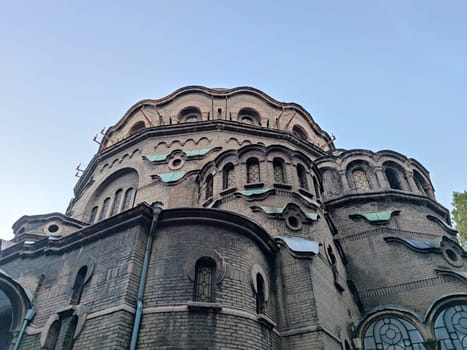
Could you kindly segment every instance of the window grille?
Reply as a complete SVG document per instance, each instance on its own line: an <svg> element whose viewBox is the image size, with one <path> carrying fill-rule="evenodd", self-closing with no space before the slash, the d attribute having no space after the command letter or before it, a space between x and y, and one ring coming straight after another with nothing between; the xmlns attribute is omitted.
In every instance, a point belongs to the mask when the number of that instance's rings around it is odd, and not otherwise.
<svg viewBox="0 0 467 350"><path fill-rule="evenodd" d="M250 183L255 183L260 182L260 169L258 160L254 158L247 160L247 182Z"/></svg>
<svg viewBox="0 0 467 350"><path fill-rule="evenodd" d="M467 349L467 304L462 305L453 305L445 309L439 314L434 323L434 331L436 339L440 341L440 350L462 350Z"/></svg>
<svg viewBox="0 0 467 350"><path fill-rule="evenodd" d="M215 262L211 259L207 258L200 258L196 264L195 271L194 294L194 300L202 302L215 302L215 282L214 282L216 270L216 266Z"/></svg>

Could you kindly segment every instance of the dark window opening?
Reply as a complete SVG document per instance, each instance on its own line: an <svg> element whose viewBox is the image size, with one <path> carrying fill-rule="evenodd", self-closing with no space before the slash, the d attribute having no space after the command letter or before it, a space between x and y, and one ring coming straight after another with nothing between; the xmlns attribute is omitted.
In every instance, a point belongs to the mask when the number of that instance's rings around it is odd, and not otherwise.
<svg viewBox="0 0 467 350"><path fill-rule="evenodd" d="M194 295L194 300L202 302L215 302L215 285L216 265L213 259L207 258L200 258L197 262L195 268Z"/></svg>
<svg viewBox="0 0 467 350"><path fill-rule="evenodd" d="M87 266L82 266L79 270L76 276L74 284L72 290L73 290L71 299L70 304L75 305L80 303L84 287L85 279L87 272Z"/></svg>
<svg viewBox="0 0 467 350"><path fill-rule="evenodd" d="M390 187L394 189L401 190L402 190L401 184L397 173L394 169L390 168L386 168L385 171L386 176L388 180Z"/></svg>
<svg viewBox="0 0 467 350"><path fill-rule="evenodd" d="M55 320L49 328L48 332L43 349L51 350L55 350L58 340L60 332L61 326L61 321L59 320Z"/></svg>
<svg viewBox="0 0 467 350"><path fill-rule="evenodd" d="M97 206L93 207L93 208L91 212L91 216L89 221L91 224L95 222L96 221L98 209L99 209L98 206Z"/></svg>
<svg viewBox="0 0 467 350"><path fill-rule="evenodd" d="M124 190L120 189L116 191L113 205L111 215L112 216L118 213L120 207L123 191Z"/></svg>
<svg viewBox="0 0 467 350"><path fill-rule="evenodd" d="M134 188L129 188L125 193L124 201L122 210L124 210L128 209L133 205L133 201L134 193L135 192Z"/></svg>
<svg viewBox="0 0 467 350"><path fill-rule="evenodd" d="M201 121L201 113L199 109L195 107L188 107L183 110L180 114L180 121L181 123L194 122Z"/></svg>
<svg viewBox="0 0 467 350"><path fill-rule="evenodd" d="M308 137L307 136L306 132L300 126L296 125L292 128L292 134L297 137L301 139L307 140Z"/></svg>
<svg viewBox="0 0 467 350"><path fill-rule="evenodd" d="M232 163L229 163L225 165L223 169L223 189L226 189L234 186L235 184L234 167Z"/></svg>
<svg viewBox="0 0 467 350"><path fill-rule="evenodd" d="M279 183L285 183L286 181L285 174L284 161L280 158L275 158L274 157L273 162L274 182Z"/></svg>
<svg viewBox="0 0 467 350"><path fill-rule="evenodd" d="M109 209L110 201L110 197L108 197L104 200L103 204L99 219L99 220L103 220L107 215L108 209Z"/></svg>
<svg viewBox="0 0 467 350"><path fill-rule="evenodd" d="M256 299L256 311L259 315L260 314L265 312L265 287L264 280L261 274L258 273L256 277L257 288Z"/></svg>
<svg viewBox="0 0 467 350"><path fill-rule="evenodd" d="M316 178L314 176L313 178L313 182L315 193L316 198L320 198L321 196L320 187Z"/></svg>
<svg viewBox="0 0 467 350"><path fill-rule="evenodd" d="M213 196L213 175L211 174L209 174L206 179L206 189L205 198L206 200Z"/></svg>
<svg viewBox="0 0 467 350"><path fill-rule="evenodd" d="M255 183L260 182L260 172L259 161L255 158L251 158L247 160L247 183Z"/></svg>
<svg viewBox="0 0 467 350"><path fill-rule="evenodd" d="M142 121L137 121L131 128L129 134L132 135L141 130L145 128L145 123Z"/></svg>
<svg viewBox="0 0 467 350"><path fill-rule="evenodd" d="M296 169L299 182L299 186L304 189L308 190L307 174L305 168L300 164L298 164Z"/></svg>

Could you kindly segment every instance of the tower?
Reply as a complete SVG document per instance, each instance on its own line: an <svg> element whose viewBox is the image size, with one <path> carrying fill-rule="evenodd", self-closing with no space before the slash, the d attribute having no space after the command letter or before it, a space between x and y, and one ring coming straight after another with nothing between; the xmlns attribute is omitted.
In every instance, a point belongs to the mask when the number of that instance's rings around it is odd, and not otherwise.
<svg viewBox="0 0 467 350"><path fill-rule="evenodd" d="M189 85L161 99L140 101L129 109L122 119L104 133L99 149L79 179L67 212L21 217L14 225L15 237L0 254L0 317L7 342L20 348L207 349L335 349L426 348L461 349L466 346L467 294L465 262L467 255L457 241L455 232L449 225L449 213L435 199L428 171L416 161L393 151L337 150L332 139L300 104L279 102L254 88L214 89Z"/></svg>

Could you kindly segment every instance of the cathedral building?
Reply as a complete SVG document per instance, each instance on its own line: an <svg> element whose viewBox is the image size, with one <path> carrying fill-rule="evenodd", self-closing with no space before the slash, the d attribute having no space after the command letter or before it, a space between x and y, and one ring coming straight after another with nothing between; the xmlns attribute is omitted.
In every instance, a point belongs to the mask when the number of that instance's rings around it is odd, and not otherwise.
<svg viewBox="0 0 467 350"><path fill-rule="evenodd" d="M336 149L333 139L300 104L280 102L255 88L214 89L188 85L161 99L139 101L99 139L99 150L82 173L74 189L74 196L65 212L20 217L13 226L15 238L3 242L0 254L0 349L246 349L250 350L355 349L374 350L378 349L451 350L467 349L467 253L459 244L448 210L437 202L428 171L420 162L392 150Z"/></svg>

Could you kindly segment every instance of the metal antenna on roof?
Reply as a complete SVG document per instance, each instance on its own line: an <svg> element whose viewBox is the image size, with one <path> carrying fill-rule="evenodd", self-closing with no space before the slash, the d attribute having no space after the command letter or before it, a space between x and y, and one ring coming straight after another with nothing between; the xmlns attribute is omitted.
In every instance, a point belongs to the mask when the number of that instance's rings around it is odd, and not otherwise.
<svg viewBox="0 0 467 350"><path fill-rule="evenodd" d="M76 170L75 176L78 177L79 177L83 174L81 173L84 173L84 170L80 168L81 164L82 163L79 163L76 168L75 170Z"/></svg>

